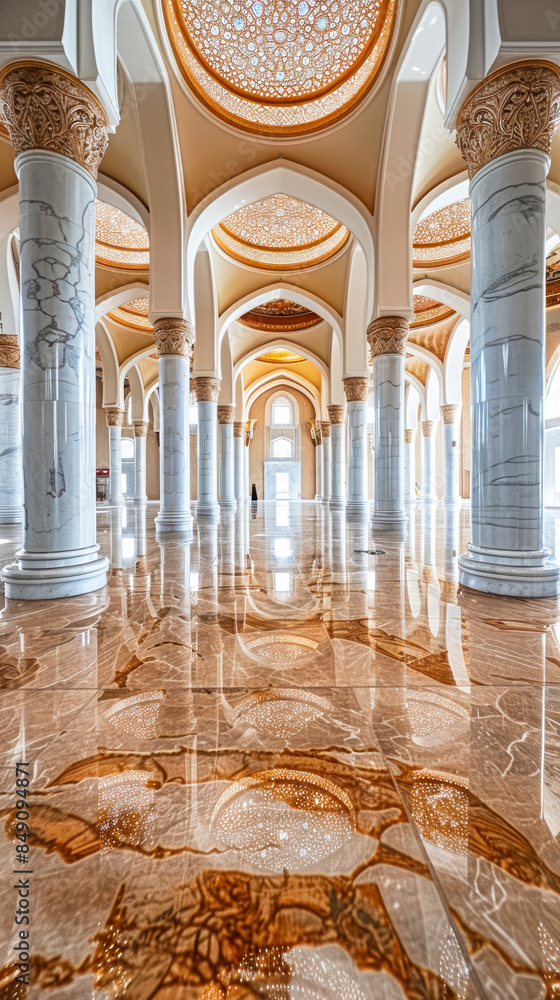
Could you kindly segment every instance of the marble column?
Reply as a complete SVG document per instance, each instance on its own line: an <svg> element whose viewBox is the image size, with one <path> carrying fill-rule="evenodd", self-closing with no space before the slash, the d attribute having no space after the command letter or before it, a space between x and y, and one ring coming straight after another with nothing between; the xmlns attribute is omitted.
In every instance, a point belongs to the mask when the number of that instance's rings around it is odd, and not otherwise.
<svg viewBox="0 0 560 1000"><path fill-rule="evenodd" d="M218 485L217 404L221 384L219 378L200 376L193 379L198 408L197 447L197 474L198 486L197 519L210 524L218 524L220 519L220 510L218 502Z"/></svg>
<svg viewBox="0 0 560 1000"><path fill-rule="evenodd" d="M370 324L367 335L373 359L374 402L375 416L375 465L374 510L371 522L374 531L390 530L405 534L407 517L404 508L404 372L408 323L402 317L380 317Z"/></svg>
<svg viewBox="0 0 560 1000"><path fill-rule="evenodd" d="M234 445L234 477L235 497L238 504L246 502L248 498L246 489L245 476L245 426L243 421L235 421L233 425Z"/></svg>
<svg viewBox="0 0 560 1000"><path fill-rule="evenodd" d="M367 402L370 385L369 377L350 377L343 380L347 403L348 427L348 477L346 510L348 515L363 518L364 513L369 512L368 487L368 445Z"/></svg>
<svg viewBox="0 0 560 1000"><path fill-rule="evenodd" d="M122 460L121 456L122 428L124 421L124 410L117 407L104 407L109 439L109 470L110 470L107 501L111 504L122 504L124 500L122 488Z"/></svg>
<svg viewBox="0 0 560 1000"><path fill-rule="evenodd" d="M21 389L20 354L17 335L0 335L0 524L21 522L23 517L23 494L20 397Z"/></svg>
<svg viewBox="0 0 560 1000"><path fill-rule="evenodd" d="M321 422L315 421L315 483L316 487L314 501L321 501L323 496L323 448Z"/></svg>
<svg viewBox="0 0 560 1000"><path fill-rule="evenodd" d="M410 428L404 430L404 444L405 448L404 467L405 484L404 488L405 504L416 503L416 428Z"/></svg>
<svg viewBox="0 0 560 1000"><path fill-rule="evenodd" d="M148 422L143 420L133 420L135 456L135 486L134 499L135 503L147 503L146 484L146 441L148 429Z"/></svg>
<svg viewBox="0 0 560 1000"><path fill-rule="evenodd" d="M428 503L433 503L437 501L436 482L436 434L438 421L434 420L424 420L421 425L423 441L422 470L422 501Z"/></svg>
<svg viewBox="0 0 560 1000"><path fill-rule="evenodd" d="M220 506L226 510L234 511L238 505L235 496L234 451L234 426L235 405L217 405L217 415L220 437L219 499Z"/></svg>
<svg viewBox="0 0 560 1000"><path fill-rule="evenodd" d="M472 538L467 553L459 558L461 585L496 594L535 598L555 596L560 592L560 569L544 546L543 458L544 438L543 402L545 386L545 303L546 183L553 132L560 117L560 71L551 64L509 64L480 83L464 102L457 119L457 142L469 168L472 211L471 354L472 453L471 504Z"/></svg>
<svg viewBox="0 0 560 1000"><path fill-rule="evenodd" d="M190 510L190 448L189 391L190 361L195 334L187 320L176 318L164 318L154 321L154 335L159 361L160 439L160 511L156 519L156 527L158 535L164 532L181 535L184 540L193 540L193 521Z"/></svg>
<svg viewBox="0 0 560 1000"><path fill-rule="evenodd" d="M106 584L108 561L97 553L95 498L95 312L94 262L96 173L107 144L107 115L97 99L81 82L47 64L8 64L0 79L0 107L16 154L15 167L19 179L20 269L22 304L22 368L23 464L25 517L23 545L14 562L3 570L7 598L29 600L67 597L95 591Z"/></svg>
<svg viewBox="0 0 560 1000"><path fill-rule="evenodd" d="M327 407L329 415L331 428L331 484L329 506L333 509L341 509L345 504L346 499L345 492L345 425L346 407L342 405L331 405Z"/></svg>
<svg viewBox="0 0 560 1000"><path fill-rule="evenodd" d="M459 506L461 501L459 481L460 475L460 451L459 442L461 407L460 403L446 404L441 406L441 411L443 423L444 443L444 462L445 484L443 501L446 506Z"/></svg>
<svg viewBox="0 0 560 1000"><path fill-rule="evenodd" d="M322 502L328 502L330 498L331 484L331 426L330 421L321 421L322 441L322 448L323 470L322 481L323 485Z"/></svg>

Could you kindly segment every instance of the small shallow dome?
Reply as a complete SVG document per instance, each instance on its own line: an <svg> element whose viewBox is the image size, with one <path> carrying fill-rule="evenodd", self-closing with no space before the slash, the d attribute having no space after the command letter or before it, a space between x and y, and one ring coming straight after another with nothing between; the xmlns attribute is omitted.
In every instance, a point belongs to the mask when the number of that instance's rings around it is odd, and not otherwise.
<svg viewBox="0 0 560 1000"><path fill-rule="evenodd" d="M147 270L149 266L149 237L145 228L121 210L100 200L95 200L95 257L97 263L128 270Z"/></svg>

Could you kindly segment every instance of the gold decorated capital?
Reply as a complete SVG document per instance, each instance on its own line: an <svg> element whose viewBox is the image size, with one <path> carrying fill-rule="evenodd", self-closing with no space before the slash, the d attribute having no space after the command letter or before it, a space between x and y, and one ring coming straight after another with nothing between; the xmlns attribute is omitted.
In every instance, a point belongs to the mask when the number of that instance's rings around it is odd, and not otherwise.
<svg viewBox="0 0 560 1000"><path fill-rule="evenodd" d="M416 430L414 428L410 429L405 429L404 434L404 439L406 444L412 444L415 439Z"/></svg>
<svg viewBox="0 0 560 1000"><path fill-rule="evenodd" d="M134 420L133 423L134 436L137 438L143 438L147 437L148 429L148 422L143 420Z"/></svg>
<svg viewBox="0 0 560 1000"><path fill-rule="evenodd" d="M243 438L245 433L245 421L235 421L233 427L234 425L234 437Z"/></svg>
<svg viewBox="0 0 560 1000"><path fill-rule="evenodd" d="M218 422L221 424L233 424L235 415L235 405L227 405L223 404L218 406L217 409Z"/></svg>
<svg viewBox="0 0 560 1000"><path fill-rule="evenodd" d="M349 377L342 380L347 402L360 401L367 401L370 387L370 379L366 377Z"/></svg>
<svg viewBox="0 0 560 1000"><path fill-rule="evenodd" d="M331 425L336 424L340 424L344 423L346 413L346 409L345 405L333 405L328 406L327 408L329 415Z"/></svg>
<svg viewBox="0 0 560 1000"><path fill-rule="evenodd" d="M9 64L0 72L0 114L7 128L16 155L36 149L57 153L72 159L95 177L108 143L108 118L100 101L82 82L59 68L27 61Z"/></svg>
<svg viewBox="0 0 560 1000"><path fill-rule="evenodd" d="M321 427L322 435L323 439L330 438L331 430L331 426L330 421L321 421Z"/></svg>
<svg viewBox="0 0 560 1000"><path fill-rule="evenodd" d="M560 71L552 62L524 61L505 66L488 76L468 95L458 114L456 129L456 142L467 165L470 178L496 157L522 149L538 149L550 156L553 133L560 120Z"/></svg>
<svg viewBox="0 0 560 1000"><path fill-rule="evenodd" d="M444 425L450 425L456 422L460 417L462 406L459 402L452 404L445 404L441 406L441 412Z"/></svg>
<svg viewBox="0 0 560 1000"><path fill-rule="evenodd" d="M196 396L197 402L218 402L221 384L221 380L213 377L203 376L198 376L193 379L193 386Z"/></svg>
<svg viewBox="0 0 560 1000"><path fill-rule="evenodd" d="M427 438L431 437L435 434L438 422L437 420L424 420L421 425L422 427L422 433L423 437Z"/></svg>
<svg viewBox="0 0 560 1000"><path fill-rule="evenodd" d="M162 318L154 320L154 339L156 344L158 357L171 356L181 356L190 360L192 356L192 346L194 342L194 332L189 322L183 319L175 318Z"/></svg>
<svg viewBox="0 0 560 1000"><path fill-rule="evenodd" d="M373 358L385 355L399 355L404 357L406 353L406 346L409 330L408 321L401 317L379 317L369 324L367 332L367 338Z"/></svg>
<svg viewBox="0 0 560 1000"><path fill-rule="evenodd" d="M105 407L105 413L106 423L108 427L114 426L119 427L123 427L125 414L123 410L117 407Z"/></svg>
<svg viewBox="0 0 560 1000"><path fill-rule="evenodd" d="M0 367L6 368L19 369L20 365L20 350L17 335L0 335Z"/></svg>

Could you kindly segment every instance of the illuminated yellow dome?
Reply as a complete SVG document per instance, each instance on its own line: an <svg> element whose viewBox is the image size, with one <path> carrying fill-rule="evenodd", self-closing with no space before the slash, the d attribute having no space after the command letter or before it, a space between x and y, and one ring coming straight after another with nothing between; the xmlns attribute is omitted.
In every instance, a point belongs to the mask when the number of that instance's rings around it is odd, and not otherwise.
<svg viewBox="0 0 560 1000"><path fill-rule="evenodd" d="M349 111L365 95L378 73L388 46L396 8L396 0L351 0L343 5L337 0L225 0L218 5L211 0L164 0L167 25L181 69L191 88L210 109L226 120L244 129L278 136L309 132L328 125Z"/></svg>
<svg viewBox="0 0 560 1000"><path fill-rule="evenodd" d="M95 256L98 263L129 270L147 270L149 266L149 237L145 228L121 210L97 199L95 205Z"/></svg>

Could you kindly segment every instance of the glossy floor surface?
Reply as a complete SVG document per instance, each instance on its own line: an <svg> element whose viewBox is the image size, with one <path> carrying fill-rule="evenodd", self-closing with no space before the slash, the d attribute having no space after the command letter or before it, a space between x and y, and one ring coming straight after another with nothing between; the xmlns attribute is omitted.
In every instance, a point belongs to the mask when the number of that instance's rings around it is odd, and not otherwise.
<svg viewBox="0 0 560 1000"><path fill-rule="evenodd" d="M155 542L154 507L99 510L99 539L113 566L107 591L65 602L9 603L0 616L3 874L1 998L53 997L57 1000L422 1000L536 1000L560 996L560 633L558 603L508 600L457 590L457 558L467 542L468 509L446 514L440 504L411 512L409 539L398 543L317 504L256 504L217 527L198 527L194 543ZM16 828L15 763L29 761L32 987L13 986L16 892L12 890ZM18 541L3 531L4 562Z"/></svg>

